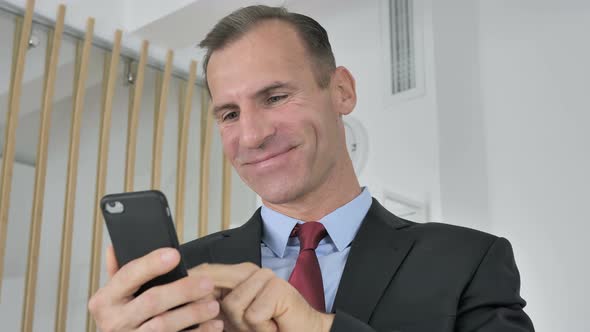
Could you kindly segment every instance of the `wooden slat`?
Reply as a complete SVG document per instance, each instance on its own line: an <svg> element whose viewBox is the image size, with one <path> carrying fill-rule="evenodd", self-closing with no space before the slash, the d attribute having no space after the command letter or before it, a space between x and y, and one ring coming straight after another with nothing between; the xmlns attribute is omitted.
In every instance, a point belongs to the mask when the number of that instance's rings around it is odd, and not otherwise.
<svg viewBox="0 0 590 332"><path fill-rule="evenodd" d="M207 120L208 113L205 111L207 107L206 104L210 97L207 91L206 92L206 88L202 88L201 93L201 105L200 130L201 136L200 140L201 144L202 145L205 140L206 132ZM203 149L202 151L201 149L201 155L202 153Z"/></svg>
<svg viewBox="0 0 590 332"><path fill-rule="evenodd" d="M176 199L175 218L177 234L180 242L184 242L184 221L185 199L186 165L187 154L188 136L190 125L190 113L192 109L192 102L194 87L196 81L197 63L195 60L190 63L189 76L186 86L186 92L180 95L179 102L182 106L182 111L179 115L179 130L178 145L177 168Z"/></svg>
<svg viewBox="0 0 590 332"><path fill-rule="evenodd" d="M23 26L23 17L17 16L14 21L13 41L12 54L12 59L10 72L10 76L8 96L8 105L10 108L14 87L14 83L16 71L16 66L18 59L19 48L18 46ZM1 295L2 282L3 260L6 241L6 236L8 219L6 219L6 224L3 224L0 220L0 293ZM3 179L0 175L0 188L3 188ZM4 149L0 152L3 153ZM5 115L8 116L8 113Z"/></svg>
<svg viewBox="0 0 590 332"><path fill-rule="evenodd" d="M22 90L22 83L24 72L26 55L28 48L28 42L32 24L32 19L35 1L33 0L28 0L26 4L26 9L22 29L20 33L18 44L18 53L15 64L14 73L11 84L9 100L10 103L7 115L2 163L2 172L0 176L0 181L2 185L0 189L0 295L3 275L4 258L7 234L7 230L10 202L10 197L14 164L16 133L20 108L20 102Z"/></svg>
<svg viewBox="0 0 590 332"><path fill-rule="evenodd" d="M45 76L42 102L42 106L40 114L40 126L37 150L34 191L32 213L29 237L29 243L27 267L25 282L25 287L21 331L32 331L34 317L34 313L38 268L38 264L40 241L42 226L42 215L44 203L44 199L47 164L47 154L53 102L56 76L64 24L66 7L61 4L58 8L55 30L48 33L48 40L45 71Z"/></svg>
<svg viewBox="0 0 590 332"><path fill-rule="evenodd" d="M133 86L130 90L130 99L132 96L132 104L130 108L128 119L127 142L126 151L125 182L124 186L125 192L133 191L134 184L135 168L138 124L139 120L139 112L141 108L141 103L143 91L146 64L148 55L149 41L143 40L141 51L138 67L137 65L137 75Z"/></svg>
<svg viewBox="0 0 590 332"><path fill-rule="evenodd" d="M203 121L202 126L203 130L201 144L200 173L199 207L198 228L198 236L201 237L207 235L208 233L209 182L210 166L211 132L212 121L211 110L209 109L208 102L209 96L205 89L202 89L201 100L201 110L202 114L201 119Z"/></svg>
<svg viewBox="0 0 590 332"><path fill-rule="evenodd" d="M157 70L155 75L154 94L154 103L153 124L154 128L156 126L155 125L158 120L159 113L160 101L162 86L163 76L163 72ZM152 148L152 154L153 152L153 146ZM153 167L153 163L152 161L152 165ZM153 155L152 158L153 160ZM153 170L152 173L153 175Z"/></svg>
<svg viewBox="0 0 590 332"><path fill-rule="evenodd" d="M100 279L103 231L103 223L101 214L100 201L105 194L110 136L113 103L115 92L115 87L118 80L118 66L120 57L122 34L122 30L117 30L114 37L113 48L110 57L110 62L108 69L107 81L104 96L102 114L100 125L99 142L96 182L96 188L94 208L92 248L88 295L88 299L97 291L100 285ZM86 323L87 331L95 331L96 327L94 321L88 314Z"/></svg>
<svg viewBox="0 0 590 332"><path fill-rule="evenodd" d="M171 77L173 61L173 51L168 49L166 63L164 73L163 75L161 88L158 100L158 108L155 116L153 138L152 167L151 185L152 189L159 189L161 185L161 167L162 149L164 130L168 91Z"/></svg>
<svg viewBox="0 0 590 332"><path fill-rule="evenodd" d="M138 123L134 124L132 120L134 107L135 93L135 81L131 82L126 82L130 85L128 86L127 125L126 153L124 182L124 191L129 192L133 190L134 184L136 152L136 138L133 143L133 148L130 152L130 134L132 134L134 129L136 135ZM124 70L128 71L123 75L134 75L137 71L137 65L133 59L128 59L126 65L128 67ZM128 80L130 76L126 76L124 80ZM129 190L126 188L132 188Z"/></svg>
<svg viewBox="0 0 590 332"><path fill-rule="evenodd" d="M174 214L175 229L180 243L184 243L184 198L185 186L184 182L186 178L186 153L185 151L184 163L181 162L182 158L182 141L183 121L185 105L185 100L187 85L187 81L179 80L178 83L178 122L177 158L176 183L176 196ZM184 178L181 183L180 177Z"/></svg>
<svg viewBox="0 0 590 332"><path fill-rule="evenodd" d="M231 198L231 183L232 179L231 164L225 155L223 157L223 163L222 186L222 209L221 213L222 225L222 229L226 230L230 228L230 220Z"/></svg>
<svg viewBox="0 0 590 332"><path fill-rule="evenodd" d="M14 87L14 81L16 73L16 69L18 60L19 49L18 45L21 37L21 33L23 28L24 17L18 16L16 18L15 16L13 40L11 69L10 70L10 78L8 102L9 108L12 103L12 98ZM0 181L0 186L2 183Z"/></svg>
<svg viewBox="0 0 590 332"><path fill-rule="evenodd" d="M70 270L74 212L77 180L77 176L79 152L81 119L84 107L84 99L86 91L86 82L88 71L88 65L91 49L95 22L93 18L88 18L86 25L86 31L83 46L81 46L82 40L78 43L76 51L76 65L74 101L74 106L72 114L67 171L65 204L64 205L64 219L62 231L60 263L59 279L57 301L55 325L55 331L65 331L69 285L69 280Z"/></svg>

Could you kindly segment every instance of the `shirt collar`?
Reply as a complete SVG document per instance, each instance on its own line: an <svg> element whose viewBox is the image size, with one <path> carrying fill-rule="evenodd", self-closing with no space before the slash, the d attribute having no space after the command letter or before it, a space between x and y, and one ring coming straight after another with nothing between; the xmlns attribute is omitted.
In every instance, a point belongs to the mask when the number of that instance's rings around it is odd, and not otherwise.
<svg viewBox="0 0 590 332"><path fill-rule="evenodd" d="M372 203L372 198L368 189L364 186L362 192L356 198L325 216L320 221L324 226L329 236L334 243L339 252L347 248L354 238L360 226ZM285 251L289 237L294 226L302 221L285 215L271 209L263 205L261 209L261 215L263 223L262 242L272 250L274 254L281 258L284 256Z"/></svg>

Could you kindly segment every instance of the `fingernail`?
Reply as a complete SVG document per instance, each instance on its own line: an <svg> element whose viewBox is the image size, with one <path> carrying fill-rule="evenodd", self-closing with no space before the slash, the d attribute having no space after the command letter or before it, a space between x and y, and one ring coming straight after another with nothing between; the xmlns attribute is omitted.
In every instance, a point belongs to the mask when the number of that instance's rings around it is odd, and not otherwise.
<svg viewBox="0 0 590 332"><path fill-rule="evenodd" d="M218 309L218 303L216 302L212 302L207 305L208 310L213 313L214 311L215 313Z"/></svg>
<svg viewBox="0 0 590 332"><path fill-rule="evenodd" d="M172 262L175 258L175 252L172 250L166 250L165 252L161 254L161 259L164 263L168 263Z"/></svg>

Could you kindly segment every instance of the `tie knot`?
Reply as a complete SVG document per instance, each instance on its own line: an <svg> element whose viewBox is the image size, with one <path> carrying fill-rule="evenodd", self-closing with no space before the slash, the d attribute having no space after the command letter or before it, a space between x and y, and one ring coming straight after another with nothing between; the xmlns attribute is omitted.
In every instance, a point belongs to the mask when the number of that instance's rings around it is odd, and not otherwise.
<svg viewBox="0 0 590 332"><path fill-rule="evenodd" d="M308 249L315 250L320 242L327 234L327 232L324 227L320 222L307 222L302 224L298 224L293 228L292 236L298 236L300 243L300 250L302 251Z"/></svg>

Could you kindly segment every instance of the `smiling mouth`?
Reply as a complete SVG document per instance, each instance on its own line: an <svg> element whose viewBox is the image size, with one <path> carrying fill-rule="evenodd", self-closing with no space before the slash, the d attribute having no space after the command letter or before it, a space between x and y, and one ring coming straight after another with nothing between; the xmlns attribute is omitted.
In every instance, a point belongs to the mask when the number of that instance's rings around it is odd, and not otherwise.
<svg viewBox="0 0 590 332"><path fill-rule="evenodd" d="M266 156L259 159L256 159L252 161L244 163L243 165L246 166L250 166L260 164L281 156L286 154L296 148L297 147L292 147L287 150L277 153Z"/></svg>

